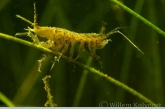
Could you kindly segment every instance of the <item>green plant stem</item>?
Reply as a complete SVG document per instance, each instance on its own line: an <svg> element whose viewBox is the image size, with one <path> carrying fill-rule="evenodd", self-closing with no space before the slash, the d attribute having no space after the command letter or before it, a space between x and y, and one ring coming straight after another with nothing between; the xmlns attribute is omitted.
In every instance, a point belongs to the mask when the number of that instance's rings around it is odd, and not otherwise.
<svg viewBox="0 0 165 109"><path fill-rule="evenodd" d="M133 52L131 45L130 47L128 43L127 42L124 54L123 54L124 56L121 70L120 79L118 79L126 84L127 84L128 77L129 73L128 73L130 69L131 62L132 56L132 50ZM137 30L136 25L137 25L139 20L135 17L133 15L131 20L130 27L130 28L128 36L131 40L132 41L136 40L135 39L135 37ZM144 0L137 0L134 10L139 13L140 13L144 2ZM116 98L118 99L116 99L117 101L120 100L120 101L124 100L125 96L125 91L118 89Z"/></svg>
<svg viewBox="0 0 165 109"><path fill-rule="evenodd" d="M164 102L164 97L161 95L165 94L163 92L163 78L162 71L161 60L160 55L161 55L159 51L159 44L155 43L155 41L159 40L158 35L155 31L151 31L150 35L151 39L150 37L151 43L151 47L153 52L152 57L153 61L152 65L153 64L152 68L153 70L154 80L154 84L153 82L155 89L154 89L155 94L154 94L156 98L156 101L160 101L161 104L162 102L162 105L165 101ZM148 11L150 20L156 24L157 22L156 12L155 8L156 10L155 3L157 1L151 0L150 1L148 4L149 4L148 8L149 7Z"/></svg>
<svg viewBox="0 0 165 109"><path fill-rule="evenodd" d="M15 107L14 103L7 98L1 91L0 93L0 101L1 101L7 105L7 106L11 107Z"/></svg>
<svg viewBox="0 0 165 109"><path fill-rule="evenodd" d="M77 90L73 104L74 107L79 105L82 95L84 87L86 82L87 76L89 72L89 71L84 69L81 77L80 80ZM90 66L92 62L93 58L91 57L89 57L86 64L88 66Z"/></svg>
<svg viewBox="0 0 165 109"><path fill-rule="evenodd" d="M87 70L92 73L104 78L108 81L120 87L134 95L140 99L145 102L154 105L152 106L156 106L156 104L141 94L133 89L122 83L109 76L108 75L101 72L93 68L87 66L76 61L72 60L69 58L63 55L60 57L68 61L69 62L71 62ZM0 38L2 38L13 41L29 46L37 49L47 53L53 54L59 56L60 54L61 53L57 53L49 49L43 47L39 45L34 44L30 42L17 38L12 36L1 33L0 34Z"/></svg>
<svg viewBox="0 0 165 109"><path fill-rule="evenodd" d="M136 17L146 24L151 27L159 33L165 37L165 32L153 24L149 21L147 20L143 17L138 14L134 11L129 8L120 2L116 0L109 0L114 3L123 9Z"/></svg>

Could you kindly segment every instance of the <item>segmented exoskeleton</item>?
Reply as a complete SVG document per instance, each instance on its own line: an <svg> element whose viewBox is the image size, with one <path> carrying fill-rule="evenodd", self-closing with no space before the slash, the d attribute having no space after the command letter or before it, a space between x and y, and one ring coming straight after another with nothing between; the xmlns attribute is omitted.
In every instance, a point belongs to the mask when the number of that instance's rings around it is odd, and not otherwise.
<svg viewBox="0 0 165 109"><path fill-rule="evenodd" d="M33 28L28 27L26 30L29 32L23 33L18 33L15 35L23 35L25 34L31 37L33 41L37 44L39 44L47 48L49 48L57 52L61 51L61 54L65 54L65 53L71 43L70 54L70 58L74 57L73 56L74 50L74 45L79 42L80 43L79 47L79 51L77 56L75 59L75 60L79 58L82 51L86 51L85 52L93 57L101 64L101 62L98 56L93 52L93 48L97 49L101 49L111 40L106 38L109 36L115 33L119 33L123 36L136 48L141 52L144 53L134 44L122 33L116 29L113 30L106 34L88 33L78 33L61 28L53 27L44 27L38 26L37 21L36 8L34 3L34 23L33 23L30 21L19 15L17 15L15 16L25 21L33 26ZM47 41L45 42L40 42L37 36L47 39ZM88 46L89 52L85 49L84 45L87 44ZM40 60L41 62L46 58L42 58L44 59ZM59 59L61 57L58 57L58 61Z"/></svg>

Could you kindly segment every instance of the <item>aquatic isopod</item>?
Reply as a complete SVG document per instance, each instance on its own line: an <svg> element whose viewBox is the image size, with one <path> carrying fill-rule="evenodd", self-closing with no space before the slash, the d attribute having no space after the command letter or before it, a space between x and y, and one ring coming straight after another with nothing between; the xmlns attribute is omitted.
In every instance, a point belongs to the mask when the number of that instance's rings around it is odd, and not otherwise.
<svg viewBox="0 0 165 109"><path fill-rule="evenodd" d="M37 21L36 8L34 3L34 23L30 21L19 15L17 15L15 16L25 21L33 26L33 28L28 27L26 33L18 33L15 35L27 35L33 39L34 43L39 44L45 47L53 50L57 52L59 52L60 50L61 55L65 54L65 53L68 49L69 45L71 45L70 52L70 56L68 57L72 58L74 53L74 48L75 44L79 42L80 43L79 48L79 52L75 60L79 58L82 51L85 51L86 53L94 58L101 64L101 62L98 56L93 52L93 48L97 49L101 49L111 40L106 38L112 34L117 33L121 34L125 38L137 49L142 53L144 53L132 42L122 33L119 30L115 29L106 34L88 33L79 33L67 30L67 29L60 28L54 27L46 27L38 26ZM47 39L48 40L44 41L40 42L37 36ZM88 47L89 50L86 50L84 46L85 44L89 46ZM38 61L41 63L44 60L46 59L44 58ZM60 56L59 57L55 59L58 60L59 60Z"/></svg>

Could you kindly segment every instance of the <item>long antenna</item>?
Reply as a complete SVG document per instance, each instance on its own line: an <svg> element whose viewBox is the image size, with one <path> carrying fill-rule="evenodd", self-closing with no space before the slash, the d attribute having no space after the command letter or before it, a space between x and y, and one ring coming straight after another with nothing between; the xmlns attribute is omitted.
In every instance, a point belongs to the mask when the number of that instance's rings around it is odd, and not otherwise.
<svg viewBox="0 0 165 109"><path fill-rule="evenodd" d="M34 23L33 23L25 18L19 15L16 15L16 17L21 19L26 22L30 24L35 28L39 26L37 24L37 20L36 7L34 2Z"/></svg>
<svg viewBox="0 0 165 109"><path fill-rule="evenodd" d="M105 35L107 35L107 37L112 34L117 33L121 34L124 38L130 42L135 48L143 54L145 53L139 49L134 43L121 32L118 30L117 29L119 28L116 28Z"/></svg>
<svg viewBox="0 0 165 109"><path fill-rule="evenodd" d="M37 27L37 17L36 10L36 6L34 2L34 27Z"/></svg>
<svg viewBox="0 0 165 109"><path fill-rule="evenodd" d="M25 18L19 15L16 15L16 17L17 17L30 24L33 26L34 26L34 23L33 23Z"/></svg>

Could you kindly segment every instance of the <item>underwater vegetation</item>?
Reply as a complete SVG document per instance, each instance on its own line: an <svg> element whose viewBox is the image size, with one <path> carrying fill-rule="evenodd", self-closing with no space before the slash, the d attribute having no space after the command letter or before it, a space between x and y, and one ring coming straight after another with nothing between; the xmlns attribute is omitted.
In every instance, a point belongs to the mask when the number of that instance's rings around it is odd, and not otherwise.
<svg viewBox="0 0 165 109"><path fill-rule="evenodd" d="M133 3L132 0L85 0L81 1L71 0L44 0L41 1L37 0L1 0L0 3L0 106L82 106L91 106L95 107L102 106L116 106L120 107L125 106L165 106L165 91L164 87L165 81L162 77L165 77L164 58L165 24L164 20L165 16L165 1L161 0L135 0ZM71 45L68 46L68 49L64 55L62 55L59 61L55 63L54 67L50 70L54 59L54 55L58 56L58 53L38 45L28 36L15 36L16 33L26 32L25 28L32 27L31 25L17 18L16 15L20 15L32 22L34 21L34 3L36 4L37 18L37 22L39 26L57 27L80 33L96 33L100 34L104 29L104 34L105 34L118 27L121 32L127 37L139 48L144 52L144 54L140 52L125 39L121 34L111 34L108 38L110 41L106 44L104 48L98 49L91 49L99 56L103 66L101 69L99 62L84 52L81 52L80 58L75 61L69 59ZM38 60L42 58L45 54L51 54L46 60L42 62L41 72L38 71ZM76 43L74 49L73 60L78 55L80 43ZM88 51L90 50L87 44L84 44L84 48ZM46 42L46 39L38 37L41 41Z"/></svg>

